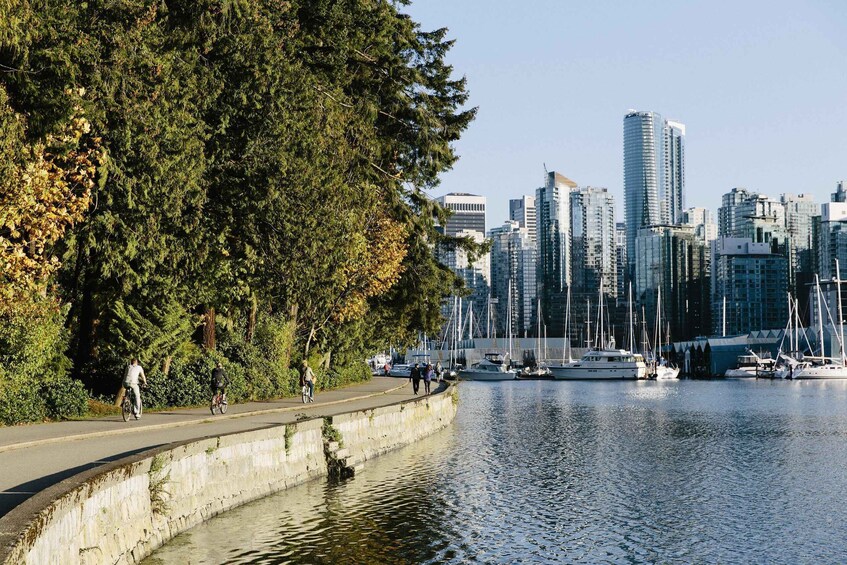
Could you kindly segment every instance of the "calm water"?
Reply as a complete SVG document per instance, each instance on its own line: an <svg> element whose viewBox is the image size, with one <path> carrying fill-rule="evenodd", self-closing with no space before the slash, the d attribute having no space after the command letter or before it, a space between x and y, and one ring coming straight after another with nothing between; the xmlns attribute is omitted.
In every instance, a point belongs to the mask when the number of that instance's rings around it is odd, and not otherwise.
<svg viewBox="0 0 847 565"><path fill-rule="evenodd" d="M318 480L230 512L179 537L149 559L146 564L195 563L727 563L844 563L847 553L847 382L744 381L612 382L549 382L461 383L459 415L451 427L419 443L369 462L358 477L336 486Z"/></svg>

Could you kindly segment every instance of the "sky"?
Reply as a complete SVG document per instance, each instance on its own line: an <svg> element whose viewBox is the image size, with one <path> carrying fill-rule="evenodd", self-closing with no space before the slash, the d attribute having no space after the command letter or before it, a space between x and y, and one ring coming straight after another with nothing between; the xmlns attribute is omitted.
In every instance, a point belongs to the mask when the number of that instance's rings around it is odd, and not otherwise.
<svg viewBox="0 0 847 565"><path fill-rule="evenodd" d="M460 159L431 193L465 192L487 196L487 228L496 227L508 218L508 199L533 193L543 183L544 169L558 171L583 186L606 186L615 197L620 222L623 217L623 117L628 109L653 111L686 125L685 207L702 206L716 211L722 195L737 186L776 197L783 193L810 193L820 202L828 201L838 181L847 179L847 2L841 0L720 0L679 2L642 0L417 0L403 8L425 31L445 27L456 43L446 57L456 77L467 77L471 106L478 106L478 116L455 146Z"/></svg>

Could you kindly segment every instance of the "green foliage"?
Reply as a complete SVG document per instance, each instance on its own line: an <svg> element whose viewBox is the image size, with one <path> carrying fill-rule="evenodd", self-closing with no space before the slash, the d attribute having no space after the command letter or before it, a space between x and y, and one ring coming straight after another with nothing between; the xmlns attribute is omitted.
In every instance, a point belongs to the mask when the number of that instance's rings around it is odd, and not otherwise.
<svg viewBox="0 0 847 565"><path fill-rule="evenodd" d="M408 343L418 331L433 332L441 324L440 303L462 284L433 258L434 245L459 245L473 252L473 244L438 235L434 222L445 215L425 194L457 159L454 144L473 118L464 78L456 78L445 58L452 44L444 29L426 32L400 11L405 4L385 1L179 0L153 4L144 0L69 2L44 0L35 11L25 2L0 9L10 24L0 31L0 57L7 68L22 70L0 74L0 83L16 116L26 116L27 124L6 120L0 125L14 135L38 139L62 129L80 108L92 123L91 135L108 153L98 167L90 210L51 251L63 261L50 293L70 306L67 322L71 338L47 325L23 338L0 326L0 366L26 367L27 374L62 374L65 350L73 357L73 372L95 393L115 393L129 355L139 356L152 382L147 395L154 405L205 404L214 352L197 354L197 321L205 310L223 312L218 344L231 380L231 399L265 398L296 393L298 379L290 356L325 355L330 369L321 369L319 386L340 385L366 378L362 352L388 343ZM258 315L251 340L246 339L248 311L257 303ZM16 154L15 146L1 143L0 154ZM30 353L40 348L48 353L39 359ZM169 375L160 372L172 356Z"/></svg>
<svg viewBox="0 0 847 565"><path fill-rule="evenodd" d="M9 308L0 309L0 367L8 374L19 380L36 380L65 374L71 364L64 354L67 343L67 333L63 325L65 316L56 302L35 296L28 300L20 302Z"/></svg>

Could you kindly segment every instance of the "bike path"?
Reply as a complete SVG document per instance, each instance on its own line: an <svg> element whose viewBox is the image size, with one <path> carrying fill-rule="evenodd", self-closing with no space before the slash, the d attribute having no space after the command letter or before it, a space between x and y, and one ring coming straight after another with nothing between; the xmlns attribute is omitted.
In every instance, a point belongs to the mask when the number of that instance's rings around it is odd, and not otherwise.
<svg viewBox="0 0 847 565"><path fill-rule="evenodd" d="M168 443L244 431L294 422L303 417L328 416L392 404L412 397L411 387L406 379L375 377L370 381L336 390L316 392L315 403L303 404L300 397L230 405L228 414L212 416L208 408L185 409L143 414L142 420L123 422L120 415L88 420L0 428L0 517L38 491L80 472L129 455Z"/></svg>

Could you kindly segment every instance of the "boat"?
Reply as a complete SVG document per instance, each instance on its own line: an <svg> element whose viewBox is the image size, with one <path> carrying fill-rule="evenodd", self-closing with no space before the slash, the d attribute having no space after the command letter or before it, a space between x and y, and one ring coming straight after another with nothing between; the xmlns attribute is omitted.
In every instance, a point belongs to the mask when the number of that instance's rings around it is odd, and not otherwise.
<svg viewBox="0 0 847 565"><path fill-rule="evenodd" d="M822 310L821 305L823 300L818 278L816 275L816 289L817 299L819 343L821 356L817 358L818 363L811 363L793 368L791 378L796 379L847 379L847 357L845 359L843 327L840 322L836 336L840 350L840 356L825 357ZM843 320L840 287L840 275L838 259L836 261L836 277L837 313L839 322ZM811 360L816 358L807 357Z"/></svg>
<svg viewBox="0 0 847 565"><path fill-rule="evenodd" d="M669 380L678 378L679 368L668 363L667 359L661 358L662 334L662 320L661 313L662 309L661 298L661 286L657 291L656 335L655 343L656 355L655 353L648 369L649 376L657 380ZM666 334L668 342L670 342L670 328L668 324L668 329ZM660 358L655 358L657 353Z"/></svg>
<svg viewBox="0 0 847 565"><path fill-rule="evenodd" d="M393 377L410 378L410 376L412 365L406 364L396 364L390 367L389 376Z"/></svg>
<svg viewBox="0 0 847 565"><path fill-rule="evenodd" d="M729 369L724 373L724 377L729 378L746 378L767 377L774 376L775 359L763 358L748 350L746 354L738 355L736 362L736 368Z"/></svg>
<svg viewBox="0 0 847 565"><path fill-rule="evenodd" d="M642 355L625 350L607 347L605 348L594 348L587 351L581 360L561 365L553 365L548 368L556 380L604 380L641 379L646 378L647 369Z"/></svg>
<svg viewBox="0 0 847 565"><path fill-rule="evenodd" d="M487 381L493 381L514 380L517 375L516 371L509 368L503 353L497 352L489 352L484 354L484 358L478 362L471 365L471 367L459 370L458 374L460 378L464 380Z"/></svg>
<svg viewBox="0 0 847 565"><path fill-rule="evenodd" d="M614 348L614 337L606 343L603 331L602 282L600 288L598 343L600 347L590 347L579 361L572 361L558 365L549 365L548 369L556 380L604 380L641 379L646 378L647 370L643 356L630 350ZM630 314L630 334L632 335L633 320Z"/></svg>

